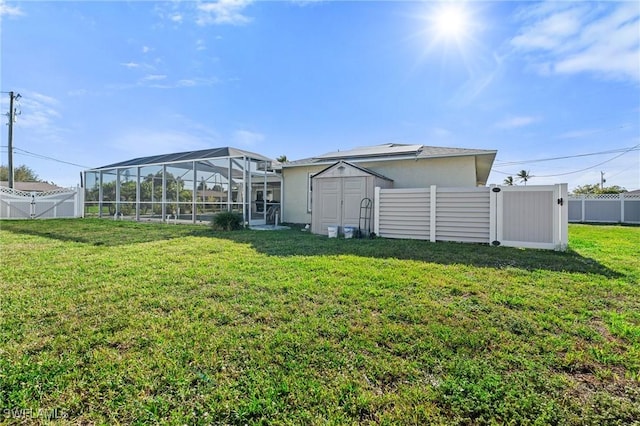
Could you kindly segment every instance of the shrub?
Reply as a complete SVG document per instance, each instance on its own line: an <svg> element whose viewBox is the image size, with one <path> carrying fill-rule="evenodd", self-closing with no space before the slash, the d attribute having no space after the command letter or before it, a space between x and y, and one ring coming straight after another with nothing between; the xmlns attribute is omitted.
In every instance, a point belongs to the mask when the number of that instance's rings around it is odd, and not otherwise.
<svg viewBox="0 0 640 426"><path fill-rule="evenodd" d="M231 212L227 211L215 215L212 220L212 229L220 231L227 231L238 230L242 228L242 216L236 213Z"/></svg>

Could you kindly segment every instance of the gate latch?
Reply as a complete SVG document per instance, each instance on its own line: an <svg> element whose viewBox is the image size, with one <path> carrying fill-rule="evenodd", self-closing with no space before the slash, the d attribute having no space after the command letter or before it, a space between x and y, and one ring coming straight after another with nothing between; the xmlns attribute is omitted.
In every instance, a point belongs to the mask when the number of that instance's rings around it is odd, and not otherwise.
<svg viewBox="0 0 640 426"><path fill-rule="evenodd" d="M557 204L561 206L563 206L564 201L563 198L558 198L557 200Z"/></svg>

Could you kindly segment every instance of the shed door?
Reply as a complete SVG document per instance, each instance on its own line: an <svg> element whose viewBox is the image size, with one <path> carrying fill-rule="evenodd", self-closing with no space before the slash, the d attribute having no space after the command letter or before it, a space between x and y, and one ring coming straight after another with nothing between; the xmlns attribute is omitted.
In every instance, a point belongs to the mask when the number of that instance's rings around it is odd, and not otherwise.
<svg viewBox="0 0 640 426"><path fill-rule="evenodd" d="M318 206L314 206L316 211L319 211L320 215L320 233L326 233L328 226L340 225L341 215L341 179L337 178L329 178L327 179L318 179L316 183L320 195Z"/></svg>
<svg viewBox="0 0 640 426"><path fill-rule="evenodd" d="M366 197L366 178L362 177L342 178L343 184L342 191L342 200L343 204L342 209L342 215L341 226L353 226L357 227L359 223L360 209L361 200Z"/></svg>
<svg viewBox="0 0 640 426"><path fill-rule="evenodd" d="M319 205L315 206L314 214L319 211L320 215L319 225L320 225L319 233L326 234L328 226L358 226L360 205L362 198L366 197L366 177L350 177L346 178L327 178L317 179L316 184L319 194Z"/></svg>

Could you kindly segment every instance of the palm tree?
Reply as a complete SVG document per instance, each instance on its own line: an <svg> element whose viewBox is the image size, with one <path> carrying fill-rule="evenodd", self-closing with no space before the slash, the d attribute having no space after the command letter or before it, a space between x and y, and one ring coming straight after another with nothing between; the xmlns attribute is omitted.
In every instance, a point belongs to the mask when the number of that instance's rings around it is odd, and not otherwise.
<svg viewBox="0 0 640 426"><path fill-rule="evenodd" d="M277 161L281 163L285 163L288 162L287 156L286 155L282 155L278 157L277 156L276 161Z"/></svg>
<svg viewBox="0 0 640 426"><path fill-rule="evenodd" d="M515 184L513 176L508 176L508 177L504 179L503 183L508 186L513 186Z"/></svg>
<svg viewBox="0 0 640 426"><path fill-rule="evenodd" d="M527 182L532 176L530 175L530 171L524 170L523 168L517 175L517 176L520 180L520 181L524 182L524 183L526 187Z"/></svg>

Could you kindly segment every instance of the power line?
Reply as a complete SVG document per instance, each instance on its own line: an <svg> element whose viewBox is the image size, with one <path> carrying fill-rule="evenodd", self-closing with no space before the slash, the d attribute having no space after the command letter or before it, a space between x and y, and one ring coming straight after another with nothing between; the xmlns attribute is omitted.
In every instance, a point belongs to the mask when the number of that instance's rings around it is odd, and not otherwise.
<svg viewBox="0 0 640 426"><path fill-rule="evenodd" d="M502 163L500 160L496 160L496 162L501 163L497 166L506 166L522 164L538 162L550 161L582 157L589 156L609 154L613 153L624 152L624 153L636 150L640 150L640 144L633 147L621 148L605 151L588 153L572 155L557 157L553 157L540 159L526 160L507 162Z"/></svg>
<svg viewBox="0 0 640 426"><path fill-rule="evenodd" d="M626 154L631 151L636 150L640 147L640 144L639 144L625 150L618 155L597 164L581 169L569 172L562 173L549 175L537 175L531 177L537 177L541 178L563 176L573 174L585 171L599 166L605 164L618 158ZM508 175L512 175L514 173L507 173L494 169L492 170L502 174Z"/></svg>
<svg viewBox="0 0 640 426"><path fill-rule="evenodd" d="M23 155L32 157L42 159L53 161L60 163L74 166L86 169L91 168L88 166L82 165L58 159L44 155L39 154L28 151L17 147L13 147L13 150L18 151ZM4 145L2 148L6 148Z"/></svg>
<svg viewBox="0 0 640 426"><path fill-rule="evenodd" d="M619 172L614 174L610 176L609 175L609 179L611 179L618 176L623 173L633 168L636 168L637 170L638 166L637 165L633 165L629 167L619 171Z"/></svg>

